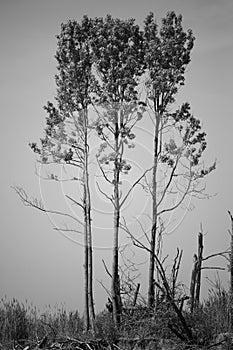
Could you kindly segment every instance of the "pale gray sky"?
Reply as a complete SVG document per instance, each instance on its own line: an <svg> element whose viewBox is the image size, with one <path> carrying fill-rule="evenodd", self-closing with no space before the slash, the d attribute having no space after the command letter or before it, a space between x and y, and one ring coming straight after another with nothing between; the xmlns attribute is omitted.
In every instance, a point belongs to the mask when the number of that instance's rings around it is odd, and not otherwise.
<svg viewBox="0 0 233 350"><path fill-rule="evenodd" d="M68 308L82 308L83 294L82 286L83 264L82 246L72 242L53 230L49 217L33 209L24 207L10 187L12 185L22 185L31 195L40 196L39 181L35 174L35 158L28 146L29 141L36 141L42 136L45 114L42 108L46 101L53 99L55 92L54 75L56 71L56 63L54 57L56 46L56 36L60 31L60 24L70 19L80 20L85 13L90 17L104 16L108 13L115 17L125 18L134 17L140 26L149 11L153 11L159 21L171 9L182 14L184 27L192 29L196 38L191 64L186 75L186 84L179 96L179 102L187 100L191 103L193 113L200 118L207 133L208 150L204 156L207 164L217 159L217 171L207 179L207 192L218 195L211 199L198 202L194 201L196 208L178 218L179 225L164 241L164 250L174 255L176 245L184 249L184 257L181 277L188 285L191 271L192 256L196 248L196 235L202 222L205 233L205 248L206 254L225 249L228 245L229 237L227 233L229 222L226 210L233 210L233 168L231 160L233 123L232 119L233 43L233 0L146 0L142 1L124 0L117 1L27 0L0 0L0 28L1 58L0 71L1 81L0 88L1 110L1 190L0 273L0 296L16 297L22 300L27 299L40 306L64 302ZM98 248L95 253L95 296L98 309L102 309L106 297L97 280L104 280L108 283L101 262L102 255L107 259L111 256L109 249L99 249L110 245L106 243L112 231L100 228L94 242ZM47 204L55 206L64 202L64 189L53 187L51 191L47 183L41 186L43 195ZM96 208L104 210L104 202L97 198ZM226 281L226 273L221 274ZM143 276L147 274L146 267ZM137 208L142 211L146 208Z"/></svg>

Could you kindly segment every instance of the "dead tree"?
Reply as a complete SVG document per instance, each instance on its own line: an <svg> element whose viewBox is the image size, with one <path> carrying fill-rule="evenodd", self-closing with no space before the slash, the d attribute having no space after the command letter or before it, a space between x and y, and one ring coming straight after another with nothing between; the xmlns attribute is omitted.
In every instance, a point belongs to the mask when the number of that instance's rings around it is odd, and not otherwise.
<svg viewBox="0 0 233 350"><path fill-rule="evenodd" d="M168 326L175 335L180 339L185 342L192 343L194 342L192 331L186 320L181 308L179 306L173 296L173 291L169 283L169 279L167 278L165 270L163 264L155 253L154 254L155 263L157 266L157 270L159 274L160 278L160 283L154 280L155 287L161 290L166 299L168 303L174 311L180 323L179 327L175 324L168 323ZM146 251L151 254L150 248L143 244L143 242L132 235L130 231L126 225L120 226L129 234L132 240L133 245ZM179 269L182 252L178 253L175 259L178 262L174 262L173 266L177 267L173 270L176 271L174 275L177 279Z"/></svg>
<svg viewBox="0 0 233 350"><path fill-rule="evenodd" d="M194 254L193 267L191 276L190 289L190 311L191 313L199 306L200 302L201 279L201 274L203 269L221 270L225 270L225 268L224 267L214 266L203 266L203 262L204 262L212 258L218 257L222 257L226 259L229 253L229 250L224 251L211 254L205 257L203 257L203 234L202 229L201 227L201 232L199 232L198 237L198 249L197 254Z"/></svg>
<svg viewBox="0 0 233 350"><path fill-rule="evenodd" d="M198 306L200 301L201 278L201 273L203 257L203 235L202 230L200 231L198 235L198 255L194 254L193 268L191 277L190 292L190 311L193 312L194 308Z"/></svg>
<svg viewBox="0 0 233 350"><path fill-rule="evenodd" d="M203 258L203 233L201 232L199 232L198 237L198 248L197 265L197 271L196 282L195 299L195 305L198 306L200 301L200 297L201 281L202 260Z"/></svg>
<svg viewBox="0 0 233 350"><path fill-rule="evenodd" d="M178 247L177 249L177 253L174 259L173 266L172 265L171 282L171 290L173 298L175 298L176 289L178 276L179 271L180 267L181 260L182 258L183 250L180 251Z"/></svg>

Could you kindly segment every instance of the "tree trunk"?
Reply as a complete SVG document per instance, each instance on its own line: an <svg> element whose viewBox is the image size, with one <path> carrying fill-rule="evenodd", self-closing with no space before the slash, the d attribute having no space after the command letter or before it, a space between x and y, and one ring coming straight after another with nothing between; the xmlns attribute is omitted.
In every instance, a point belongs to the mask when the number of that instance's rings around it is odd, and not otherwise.
<svg viewBox="0 0 233 350"><path fill-rule="evenodd" d="M113 316L114 322L116 326L120 324L121 306L120 285L120 281L118 272L119 258L119 234L120 212L119 184L120 168L121 157L119 155L119 132L118 117L118 113L116 113L115 128L115 147L116 156L114 164L114 226L113 249L112 273L111 295L112 297L113 312Z"/></svg>
<svg viewBox="0 0 233 350"><path fill-rule="evenodd" d="M194 260L192 273L191 277L190 292L190 309L191 313L193 312L195 308L199 305L200 299L201 279L201 273L203 254L203 236L202 232L199 232L198 237L198 255L194 254Z"/></svg>
<svg viewBox="0 0 233 350"><path fill-rule="evenodd" d="M136 306L136 304L139 292L140 286L140 282L139 284L138 282L137 287L135 291L133 302L132 306L134 306L132 307Z"/></svg>
<svg viewBox="0 0 233 350"><path fill-rule="evenodd" d="M120 322L121 307L120 306L120 281L118 272L119 258L118 253L119 253L118 249L119 243L119 209L116 207L114 210L114 229L113 248L113 252L112 273L112 278L111 293L112 297L113 313L113 317L115 325L118 325Z"/></svg>
<svg viewBox="0 0 233 350"><path fill-rule="evenodd" d="M192 313L194 309L195 291L196 285L197 267L197 257L195 253L194 255L193 268L191 276L190 291L190 312Z"/></svg>
<svg viewBox="0 0 233 350"><path fill-rule="evenodd" d="M84 241L84 303L85 301L84 310L84 319L85 327L86 331L88 331L90 327L89 307L88 289L88 247L87 234L86 215L86 209L84 204L84 219L85 223L84 234L85 234ZM85 193L85 188L84 191Z"/></svg>
<svg viewBox="0 0 233 350"><path fill-rule="evenodd" d="M157 112L155 112L156 116L156 120L154 140L154 155L153 153L154 159L153 169L152 188L152 225L151 236L150 247L149 270L149 275L148 298L148 306L153 307L155 303L155 286L154 282L155 274L155 258L154 260L156 245L157 219L157 171L158 163L159 141L159 130L160 118Z"/></svg>
<svg viewBox="0 0 233 350"><path fill-rule="evenodd" d="M230 255L230 290L229 303L230 301L229 310L229 332L233 332L233 217L230 211L228 211L229 217L230 215L231 225L231 229L229 230L231 235Z"/></svg>
<svg viewBox="0 0 233 350"><path fill-rule="evenodd" d="M200 300L201 280L201 273L203 254L203 236L202 232L199 232L198 239L198 249L197 266L197 270L196 283L195 300L195 307L199 306Z"/></svg>
<svg viewBox="0 0 233 350"><path fill-rule="evenodd" d="M90 328L94 331L94 325L95 313L94 309L93 286L93 265L92 242L91 217L91 203L89 183L88 162L89 149L88 142L88 126L87 111L85 108L84 121L84 172L83 170L84 176L84 199L85 221L85 251L87 255L85 262L86 263L85 270L85 275L87 279L86 284L87 282L87 288L85 288L85 301L87 298L87 306L85 307L85 311L88 306L88 316L85 317L89 319L87 330Z"/></svg>
<svg viewBox="0 0 233 350"><path fill-rule="evenodd" d="M91 326L92 330L94 330L94 326L95 314L94 308L93 287L93 260L92 245L92 241L91 220L91 209L90 192L89 185L88 172L86 172L86 191L87 195L86 197L87 201L86 205L87 209L87 234L88 254L88 296L89 306L90 318Z"/></svg>

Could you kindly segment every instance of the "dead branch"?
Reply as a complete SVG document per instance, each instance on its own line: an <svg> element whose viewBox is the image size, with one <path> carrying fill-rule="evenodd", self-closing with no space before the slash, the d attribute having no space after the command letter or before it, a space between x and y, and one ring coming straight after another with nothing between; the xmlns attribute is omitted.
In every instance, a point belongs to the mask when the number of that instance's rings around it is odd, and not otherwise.
<svg viewBox="0 0 233 350"><path fill-rule="evenodd" d="M225 270L225 268L221 267L202 267L201 270L207 269L208 270L213 270L211 269L218 270Z"/></svg>
<svg viewBox="0 0 233 350"><path fill-rule="evenodd" d="M112 277L112 276L108 269L104 260L102 259L103 264L106 272L110 277L111 279Z"/></svg>
<svg viewBox="0 0 233 350"><path fill-rule="evenodd" d="M80 225L84 226L84 224L78 219L72 215L70 214L59 211L53 210L48 209L44 208L42 201L35 198L30 199L27 194L25 190L23 188L15 186L12 186L12 187L20 198L25 206L29 206L37 209L43 212L53 214L64 216L72 219L79 223Z"/></svg>
<svg viewBox="0 0 233 350"><path fill-rule="evenodd" d="M64 195L74 203L79 206L84 210L84 206L80 203L78 202L68 195Z"/></svg>
<svg viewBox="0 0 233 350"><path fill-rule="evenodd" d="M113 199L106 194L100 187L98 182L96 180L96 182L98 189L102 195L112 202L113 206L114 204Z"/></svg>
<svg viewBox="0 0 233 350"><path fill-rule="evenodd" d="M122 201L121 200L120 207L122 207L125 202L132 191L137 184L139 184L140 181L144 178L147 173L153 169L153 167L150 168L145 171L144 172L133 184L127 193Z"/></svg>
<svg viewBox="0 0 233 350"><path fill-rule="evenodd" d="M171 290L166 277L165 271L161 262L155 254L154 255L154 259L156 260L158 271L160 275L163 286L164 287L161 286L159 287L159 283L157 286L163 291L164 289L166 297L168 301L172 307L181 323L183 330L186 335L188 340L192 342L193 341L193 337L192 332L185 319L180 309L176 304L175 300L172 296ZM151 253L151 250L131 234L131 238L133 242L134 245Z"/></svg>
<svg viewBox="0 0 233 350"><path fill-rule="evenodd" d="M215 253L203 258L202 257L202 262L214 257L221 256L225 258L227 257L225 255L229 254L230 250L226 250L226 251Z"/></svg>

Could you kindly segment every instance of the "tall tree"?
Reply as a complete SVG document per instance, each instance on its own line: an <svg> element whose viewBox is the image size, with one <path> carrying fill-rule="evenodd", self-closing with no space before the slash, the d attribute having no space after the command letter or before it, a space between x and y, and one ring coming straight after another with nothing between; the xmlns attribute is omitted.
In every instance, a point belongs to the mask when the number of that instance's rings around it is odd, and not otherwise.
<svg viewBox="0 0 233 350"><path fill-rule="evenodd" d="M192 193L201 193L200 187L198 188L199 180L213 170L215 165L208 169L200 168L201 156L206 147L205 133L201 131L201 125L199 120L191 114L190 105L185 102L177 111L172 111L172 106L180 86L184 85L184 76L186 67L190 61L190 57L194 42L194 38L191 30L185 32L182 26L182 15L177 16L174 12L169 12L166 17L162 19L162 24L159 30L152 12L147 16L144 23L144 37L146 88L146 102L152 114L154 129L153 170L151 189L152 199L152 223L150 243L148 305L153 307L155 300L155 266L156 238L160 223L159 218L179 207L186 197ZM175 202L171 200L166 208L165 201L167 195L173 193Z"/></svg>
<svg viewBox="0 0 233 350"><path fill-rule="evenodd" d="M132 140L135 136L132 129L136 122L141 119L142 115L139 111L137 103L138 97L136 88L140 77L143 71L142 66L143 51L142 40L142 36L138 26L135 24L133 19L126 20L114 19L109 15L104 19L96 19L95 30L96 36L93 41L93 50L95 58L95 67L98 78L98 87L96 91L96 96L99 106L103 110L99 114L96 126L99 137L103 140L98 157L98 162L103 175L105 179L112 187L113 195L108 197L111 201L113 205L113 247L112 270L111 292L113 309L113 313L115 324L119 324L121 311L120 282L119 273L119 241L120 219L121 208L124 201L121 200L120 178L123 173L128 173L131 167L124 158L125 147L132 147ZM108 174L112 170L112 176Z"/></svg>
<svg viewBox="0 0 233 350"><path fill-rule="evenodd" d="M85 15L81 22L71 21L61 25L61 32L57 37L58 41L56 55L58 73L56 77L57 92L56 97L57 107L50 101L44 108L47 113L45 132L45 137L41 139L41 147L34 143L30 144L31 148L39 155L39 161L45 164L55 163L68 165L77 168L77 175L72 180L80 180L82 185L83 190L80 203L74 198L67 195L70 201L82 209L84 220L84 259L85 279L85 315L86 329L93 328L95 316L93 294L93 272L92 249L91 208L91 202L89 180L89 151L88 136L90 132L88 110L91 103L92 90L95 84L95 79L92 71L93 57L90 47L90 39L93 23L94 22ZM29 204L31 203L23 190L18 192L25 203ZM34 201L30 204L44 211L62 214L59 212L49 211ZM50 178L59 181L58 176L52 174ZM81 172L81 179L78 178Z"/></svg>

